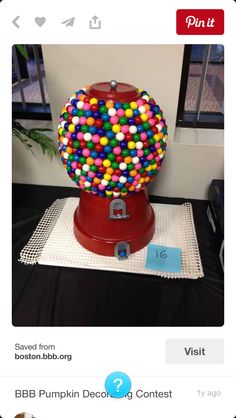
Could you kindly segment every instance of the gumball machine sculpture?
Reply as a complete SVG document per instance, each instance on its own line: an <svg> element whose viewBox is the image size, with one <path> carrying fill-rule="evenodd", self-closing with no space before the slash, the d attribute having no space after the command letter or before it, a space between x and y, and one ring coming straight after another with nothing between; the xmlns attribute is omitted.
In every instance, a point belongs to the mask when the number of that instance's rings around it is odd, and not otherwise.
<svg viewBox="0 0 236 418"><path fill-rule="evenodd" d="M149 243L153 236L155 229L155 218L153 210L149 202L146 187L154 177L160 169L166 152L167 126L161 110L154 99L150 97L146 91L139 90L131 85L114 81L109 82L100 82L78 91L69 99L62 110L59 127L59 146L62 162L68 174L81 190L79 204L74 214L74 234L80 244L90 251L104 256L115 256L120 260L141 249Z"/></svg>

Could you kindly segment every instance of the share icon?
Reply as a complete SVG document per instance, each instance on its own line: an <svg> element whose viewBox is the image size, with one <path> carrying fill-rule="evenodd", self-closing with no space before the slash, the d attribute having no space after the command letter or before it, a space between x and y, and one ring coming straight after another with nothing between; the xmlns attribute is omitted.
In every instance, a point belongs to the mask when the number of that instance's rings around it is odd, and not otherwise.
<svg viewBox="0 0 236 418"><path fill-rule="evenodd" d="M62 22L61 23L65 25L67 27L73 27L75 19L75 17L71 17L73 18L70 18Z"/></svg>

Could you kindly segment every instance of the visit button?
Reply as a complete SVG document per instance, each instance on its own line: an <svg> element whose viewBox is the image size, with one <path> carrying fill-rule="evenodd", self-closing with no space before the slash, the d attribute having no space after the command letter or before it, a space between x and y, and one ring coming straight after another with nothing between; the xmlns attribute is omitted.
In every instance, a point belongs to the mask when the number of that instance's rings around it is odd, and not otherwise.
<svg viewBox="0 0 236 418"><path fill-rule="evenodd" d="M220 9L179 9L176 13L176 31L178 35L220 35L224 34L224 10Z"/></svg>
<svg viewBox="0 0 236 418"><path fill-rule="evenodd" d="M165 352L166 356L166 363L169 364L222 364L224 361L224 341L221 339L166 339L166 348Z"/></svg>

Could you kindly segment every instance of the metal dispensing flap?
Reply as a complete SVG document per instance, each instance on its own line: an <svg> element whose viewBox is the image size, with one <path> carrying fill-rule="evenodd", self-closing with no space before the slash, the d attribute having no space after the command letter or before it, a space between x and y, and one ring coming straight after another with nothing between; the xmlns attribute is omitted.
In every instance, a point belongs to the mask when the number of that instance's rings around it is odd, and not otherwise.
<svg viewBox="0 0 236 418"><path fill-rule="evenodd" d="M136 101L139 97L139 93L137 88L132 85L126 83L118 82L114 80L109 81L111 82L99 82L92 85L90 87L86 92L90 97L94 97L101 100L110 100L124 102Z"/></svg>

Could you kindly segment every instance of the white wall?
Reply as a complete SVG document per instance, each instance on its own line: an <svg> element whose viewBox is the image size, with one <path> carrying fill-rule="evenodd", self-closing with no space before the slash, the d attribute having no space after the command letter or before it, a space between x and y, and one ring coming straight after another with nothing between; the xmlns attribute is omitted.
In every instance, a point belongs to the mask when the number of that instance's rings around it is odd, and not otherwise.
<svg viewBox="0 0 236 418"><path fill-rule="evenodd" d="M183 54L183 45L150 45L146 46L134 45L43 45L43 51L50 101L55 129L62 106L70 95L76 90L88 84L99 81L107 81L115 79L133 84L150 92L157 100L167 119L169 134L167 157L163 164L162 169L152 184L150 190L152 194L167 196L174 196L203 199L207 197L207 190L212 178L223 178L223 146L218 144L222 142L222 131L215 131L214 135L216 139L216 145L206 145L209 131L195 132L194 139L197 135L201 139L186 145L186 130L179 130L175 141L175 127ZM67 176L58 156L51 164L47 158L38 153L36 158L30 156L17 141L13 142L13 181L17 182L66 186L73 186L74 184ZM39 126L39 122L35 121L34 126ZM55 145L57 141L57 135L55 131ZM189 138L193 136L189 134Z"/></svg>

